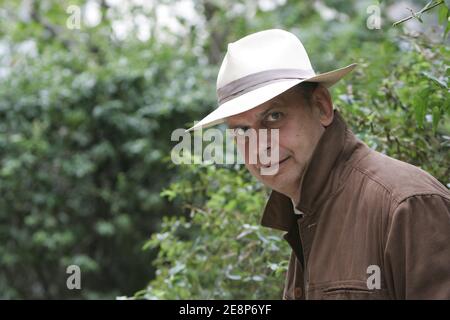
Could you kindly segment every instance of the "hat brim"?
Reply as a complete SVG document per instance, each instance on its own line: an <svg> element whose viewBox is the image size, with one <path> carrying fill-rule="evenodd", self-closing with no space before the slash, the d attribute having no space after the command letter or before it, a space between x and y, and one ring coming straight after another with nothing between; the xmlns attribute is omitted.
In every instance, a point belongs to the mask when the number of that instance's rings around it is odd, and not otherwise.
<svg viewBox="0 0 450 320"><path fill-rule="evenodd" d="M256 107L265 102L270 100L301 82L317 82L322 84L327 87L330 87L336 83L355 68L357 64L355 63L345 67L321 74L305 79L289 79L268 84L268 85L253 90L224 103L217 108L200 121L185 131L197 130L201 128L206 128L223 122L227 118L247 111Z"/></svg>

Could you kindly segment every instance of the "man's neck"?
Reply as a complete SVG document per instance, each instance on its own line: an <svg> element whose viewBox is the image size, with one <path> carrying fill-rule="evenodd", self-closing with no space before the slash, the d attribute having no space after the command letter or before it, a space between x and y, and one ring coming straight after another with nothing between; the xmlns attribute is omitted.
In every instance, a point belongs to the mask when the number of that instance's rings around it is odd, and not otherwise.
<svg viewBox="0 0 450 320"><path fill-rule="evenodd" d="M293 203L295 207L300 203L300 198L302 186L304 176L305 172L302 173L301 179L298 186L291 194L287 195L291 200Z"/></svg>
<svg viewBox="0 0 450 320"><path fill-rule="evenodd" d="M287 195L292 201L293 202L295 207L300 203L301 193L302 191L304 178L306 174L308 168L311 161L311 156L305 166L301 176L300 181L297 188L294 190L293 191L291 195ZM316 147L317 149L317 144Z"/></svg>
<svg viewBox="0 0 450 320"><path fill-rule="evenodd" d="M295 207L299 204L300 200L300 194L298 194L300 193L296 194L293 196L291 196L289 197L293 203Z"/></svg>

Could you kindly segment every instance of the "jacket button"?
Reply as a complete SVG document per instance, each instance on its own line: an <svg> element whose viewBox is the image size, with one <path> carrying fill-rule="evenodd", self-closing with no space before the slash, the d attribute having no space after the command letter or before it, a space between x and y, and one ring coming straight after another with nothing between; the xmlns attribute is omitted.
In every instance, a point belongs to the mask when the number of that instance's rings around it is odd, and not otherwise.
<svg viewBox="0 0 450 320"><path fill-rule="evenodd" d="M294 293L295 299L300 299L302 296L302 288L298 287L297 286L294 290Z"/></svg>

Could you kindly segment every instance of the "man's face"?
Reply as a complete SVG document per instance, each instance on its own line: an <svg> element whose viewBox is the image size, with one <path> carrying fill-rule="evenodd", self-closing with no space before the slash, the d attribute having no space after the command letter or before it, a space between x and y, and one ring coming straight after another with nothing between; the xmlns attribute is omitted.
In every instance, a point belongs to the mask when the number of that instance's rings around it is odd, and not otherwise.
<svg viewBox="0 0 450 320"><path fill-rule="evenodd" d="M244 143L238 144L239 151L244 152L246 166L253 176L272 189L289 196L297 201L300 184L307 165L320 138L324 131L319 115L319 109L313 106L309 106L297 89L290 89L282 94L246 112L227 118L226 122L231 129L241 130L255 129L257 133L259 129L268 129L267 136L271 137L271 130L279 129L279 146L278 169L275 174L267 175L261 175L261 153L265 152L270 156L270 149L275 149L270 144L277 141L260 142L260 138L254 146L246 139ZM258 160L256 164L250 163L249 158L252 153Z"/></svg>

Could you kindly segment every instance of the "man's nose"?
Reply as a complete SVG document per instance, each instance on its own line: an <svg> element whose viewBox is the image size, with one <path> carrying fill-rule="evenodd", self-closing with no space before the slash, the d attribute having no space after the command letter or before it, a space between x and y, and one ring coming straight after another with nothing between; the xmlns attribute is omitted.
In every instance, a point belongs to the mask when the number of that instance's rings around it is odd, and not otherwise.
<svg viewBox="0 0 450 320"><path fill-rule="evenodd" d="M265 159L271 156L271 149L272 151L271 142L271 137L270 132L266 129L261 129L256 131L256 137L254 137L256 140L255 146L252 148L252 144L250 143L247 144L248 148L251 148L251 150L249 150L250 160L254 159L255 164L259 167L262 165L267 165Z"/></svg>

